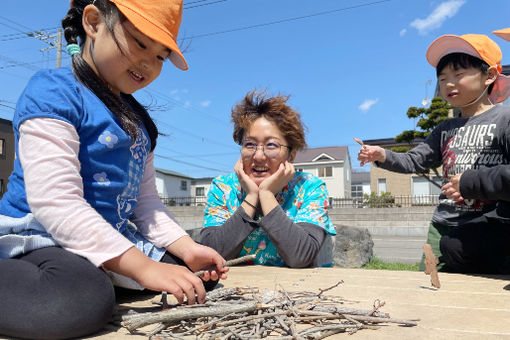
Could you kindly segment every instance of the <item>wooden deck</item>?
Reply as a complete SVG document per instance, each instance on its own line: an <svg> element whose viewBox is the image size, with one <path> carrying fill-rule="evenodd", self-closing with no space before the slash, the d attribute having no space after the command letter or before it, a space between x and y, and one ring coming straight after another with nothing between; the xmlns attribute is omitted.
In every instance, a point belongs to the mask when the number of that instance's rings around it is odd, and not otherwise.
<svg viewBox="0 0 510 340"><path fill-rule="evenodd" d="M440 273L441 288L437 290L430 285L430 277L421 272L389 271L336 268L295 269L256 266L231 267L228 279L221 282L224 287L257 287L263 289L275 289L278 283L289 291L316 291L320 288L328 288L341 280L345 282L327 293L347 299L353 307L361 309L371 309L375 300L385 301L385 306L381 310L390 314L391 318L408 319L421 319L416 327L404 327L393 324L387 324L376 330L361 330L352 335L341 333L326 339L417 339L482 339L486 340L503 339L510 339L510 276L480 276ZM142 334L129 334L125 329L111 326L103 332L88 338L97 340L128 339L136 340L149 338ZM138 300L121 303L120 308L144 309L150 307L157 311L159 307L154 307L152 295Z"/></svg>

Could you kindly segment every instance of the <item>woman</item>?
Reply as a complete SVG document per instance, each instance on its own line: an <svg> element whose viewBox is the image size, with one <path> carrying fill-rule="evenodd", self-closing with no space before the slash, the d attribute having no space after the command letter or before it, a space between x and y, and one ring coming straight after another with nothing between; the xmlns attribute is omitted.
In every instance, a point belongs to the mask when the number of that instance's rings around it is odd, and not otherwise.
<svg viewBox="0 0 510 340"><path fill-rule="evenodd" d="M212 182L208 197L204 220L204 228L201 232L201 243L217 250L225 259L229 259L255 253L254 263L258 264L293 267L293 268L332 265L331 253L327 256L318 255L328 236L336 233L327 213L328 197L325 182L308 173L296 172L292 163L298 150L306 146L303 126L299 114L287 105L288 96L267 97L265 93L253 91L248 93L242 101L232 109L232 119L234 126L233 138L241 147L241 156L235 165L233 173L215 178Z"/></svg>

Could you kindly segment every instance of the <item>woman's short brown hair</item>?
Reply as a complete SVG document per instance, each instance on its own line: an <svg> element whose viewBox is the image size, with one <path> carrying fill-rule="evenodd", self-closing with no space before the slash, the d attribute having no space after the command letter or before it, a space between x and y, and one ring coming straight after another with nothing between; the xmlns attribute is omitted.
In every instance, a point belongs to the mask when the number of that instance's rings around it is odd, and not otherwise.
<svg viewBox="0 0 510 340"><path fill-rule="evenodd" d="M234 125L233 138L236 143L241 144L245 133L256 119L263 117L272 122L277 126L285 138L290 150L299 150L306 147L305 134L305 127L301 120L300 114L287 105L289 97L284 95L268 96L265 91L260 91L254 90L247 93L244 99L233 107L231 113L232 121Z"/></svg>

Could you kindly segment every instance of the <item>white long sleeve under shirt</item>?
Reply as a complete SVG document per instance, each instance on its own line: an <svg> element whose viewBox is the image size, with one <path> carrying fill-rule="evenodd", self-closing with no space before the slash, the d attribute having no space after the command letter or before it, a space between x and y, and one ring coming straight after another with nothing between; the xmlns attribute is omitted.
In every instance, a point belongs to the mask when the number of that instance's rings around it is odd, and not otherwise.
<svg viewBox="0 0 510 340"><path fill-rule="evenodd" d="M20 127L19 156L23 170L28 204L34 216L63 248L88 259L97 266L126 252L133 244L106 221L84 198L82 179L80 175L80 163L78 158L80 139L74 127L70 124L60 120L48 118L34 118L23 122ZM131 219L146 238L158 247L166 247L187 234L176 222L159 198L155 185L154 153L148 155L140 188L137 206Z"/></svg>

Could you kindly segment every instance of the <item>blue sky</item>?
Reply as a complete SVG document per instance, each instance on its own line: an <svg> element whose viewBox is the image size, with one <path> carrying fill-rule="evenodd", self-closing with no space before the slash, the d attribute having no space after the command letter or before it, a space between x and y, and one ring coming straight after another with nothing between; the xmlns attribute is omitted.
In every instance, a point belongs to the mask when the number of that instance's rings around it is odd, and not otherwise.
<svg viewBox="0 0 510 340"><path fill-rule="evenodd" d="M139 100L153 108L152 114L164 136L158 140L155 162L157 167L180 172L192 177L212 177L232 170L240 149L233 141L229 110L250 90L257 88L276 93L291 95L289 103L300 112L307 129L307 142L310 147L345 145L349 147L354 170L360 170L358 162L354 159L359 147L351 138L371 139L393 137L406 129L412 129L414 122L406 117L408 106L421 106L424 97L431 98L435 85L435 71L425 60L426 47L437 37L443 34L481 33L489 35L502 47L504 64L510 64L510 43L491 34L492 30L510 27L510 0L386 0L186 0L180 35L190 69L184 73L167 62L160 77L146 89L135 94ZM68 0L56 0L21 2L17 0L1 0L0 5L0 118L12 119L15 104L27 81L36 70L55 66L56 50L40 51L50 46L37 38L28 37L26 33L38 30L44 33L54 34L67 10ZM62 65L69 66L69 56L63 56Z"/></svg>

